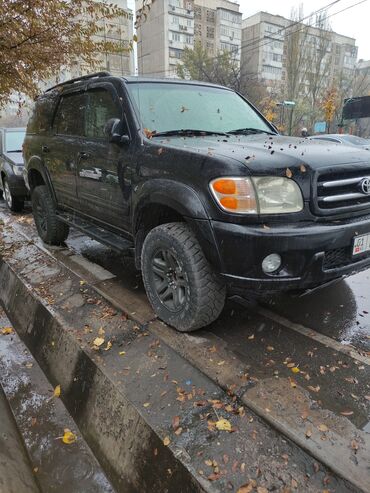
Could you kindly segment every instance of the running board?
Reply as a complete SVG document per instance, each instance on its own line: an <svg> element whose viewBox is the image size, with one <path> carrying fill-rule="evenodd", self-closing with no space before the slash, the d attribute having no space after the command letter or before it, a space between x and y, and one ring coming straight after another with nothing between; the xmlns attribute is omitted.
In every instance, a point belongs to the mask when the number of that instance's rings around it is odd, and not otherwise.
<svg viewBox="0 0 370 493"><path fill-rule="evenodd" d="M134 247L133 242L119 235L108 230L93 224L73 214L58 214L58 218L62 221L84 233L84 234L111 248L117 252L128 255L132 255L134 251Z"/></svg>

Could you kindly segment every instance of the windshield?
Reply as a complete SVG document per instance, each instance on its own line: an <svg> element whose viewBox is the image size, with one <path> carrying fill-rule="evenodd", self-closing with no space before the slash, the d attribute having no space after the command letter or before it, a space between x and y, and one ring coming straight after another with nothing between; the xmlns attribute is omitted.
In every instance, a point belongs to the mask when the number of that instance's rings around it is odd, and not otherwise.
<svg viewBox="0 0 370 493"><path fill-rule="evenodd" d="M22 147L25 135L25 131L21 130L23 131L6 131L5 134L5 152L15 152L19 151L20 152L22 151Z"/></svg>
<svg viewBox="0 0 370 493"><path fill-rule="evenodd" d="M204 86L187 84L153 83L129 83L128 88L138 107L143 127L152 132L165 132L174 130L189 129L199 131L223 133L245 128L251 128L270 133L271 129L257 113L239 96L234 92L226 89Z"/></svg>
<svg viewBox="0 0 370 493"><path fill-rule="evenodd" d="M368 145L370 144L370 140L365 139L357 136L349 135L343 136L344 135L341 136L344 142L348 142L354 145Z"/></svg>

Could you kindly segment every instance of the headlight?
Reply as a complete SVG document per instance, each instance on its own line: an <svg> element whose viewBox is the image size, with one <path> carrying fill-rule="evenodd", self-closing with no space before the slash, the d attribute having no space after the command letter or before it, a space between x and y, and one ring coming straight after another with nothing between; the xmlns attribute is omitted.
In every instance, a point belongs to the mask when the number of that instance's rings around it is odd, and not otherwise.
<svg viewBox="0 0 370 493"><path fill-rule="evenodd" d="M214 180L210 182L210 188L217 202L224 211L242 214L272 214L300 212L303 208L303 198L299 187L293 180L282 177L256 177L252 178L228 177L222 177Z"/></svg>
<svg viewBox="0 0 370 493"><path fill-rule="evenodd" d="M17 176L23 176L23 169L25 169L21 166L18 166L14 165L13 168L14 174Z"/></svg>
<svg viewBox="0 0 370 493"><path fill-rule="evenodd" d="M252 179L255 187L259 205L259 214L266 214L291 213L302 211L303 207L303 199L301 191L299 187L295 181L284 177L256 177Z"/></svg>

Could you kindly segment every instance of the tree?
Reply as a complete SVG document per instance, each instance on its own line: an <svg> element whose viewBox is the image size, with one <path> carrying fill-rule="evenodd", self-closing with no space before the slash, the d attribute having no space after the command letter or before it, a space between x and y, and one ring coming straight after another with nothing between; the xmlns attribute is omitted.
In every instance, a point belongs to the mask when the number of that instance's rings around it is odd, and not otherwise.
<svg viewBox="0 0 370 493"><path fill-rule="evenodd" d="M245 96L257 105L266 97L266 90L258 83L256 79L253 79L245 73L241 74L240 64L233 53L228 51L219 51L216 56L209 56L208 52L199 41L194 44L194 49L185 48L182 58L182 63L178 63L177 70L178 76L183 79L190 79L208 82L222 85L234 89Z"/></svg>
<svg viewBox="0 0 370 493"><path fill-rule="evenodd" d="M90 0L27 0L0 0L1 17L0 22L0 108L9 102L11 95L15 92L24 94L33 98L37 93L38 82L50 78L63 67L68 67L77 59L94 68L98 62L98 54L103 53L119 53L131 48L126 46L120 46L117 42L97 38L101 28L101 21L107 23L116 17L128 14L114 5Z"/></svg>

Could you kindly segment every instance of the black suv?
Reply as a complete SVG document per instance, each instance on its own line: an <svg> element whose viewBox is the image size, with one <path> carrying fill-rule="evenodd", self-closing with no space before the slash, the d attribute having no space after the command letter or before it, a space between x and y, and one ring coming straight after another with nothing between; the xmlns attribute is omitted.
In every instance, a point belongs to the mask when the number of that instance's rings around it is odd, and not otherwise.
<svg viewBox="0 0 370 493"><path fill-rule="evenodd" d="M370 156L368 151L279 135L271 124L244 98L228 88L197 82L112 77L107 73L99 73L66 82L50 89L38 99L27 129L24 150L28 186L31 193L34 217L40 237L48 244L61 244L67 238L69 226L77 227L88 235L122 252L131 250L141 271L149 300L159 317L181 331L195 330L210 323L218 317L223 307L226 293L242 294L247 290L270 292L311 288L370 266Z"/></svg>

